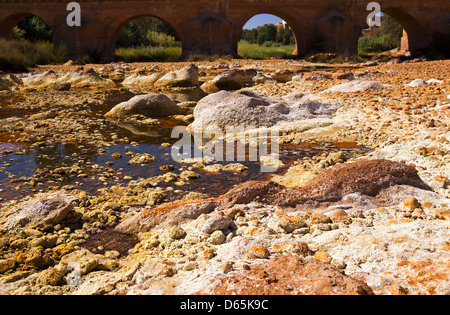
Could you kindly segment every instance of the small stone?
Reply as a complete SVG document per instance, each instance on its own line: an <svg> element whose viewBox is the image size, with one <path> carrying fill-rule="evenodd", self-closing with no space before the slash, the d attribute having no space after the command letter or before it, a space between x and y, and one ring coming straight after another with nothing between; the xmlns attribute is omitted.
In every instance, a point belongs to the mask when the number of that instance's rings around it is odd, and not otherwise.
<svg viewBox="0 0 450 315"><path fill-rule="evenodd" d="M135 165L144 165L153 163L155 159L152 155L145 153L143 154L138 154L133 157L128 163L128 164Z"/></svg>
<svg viewBox="0 0 450 315"><path fill-rule="evenodd" d="M270 253L268 249L266 247L262 246L252 246L247 253L247 259L268 259L270 255Z"/></svg>
<svg viewBox="0 0 450 315"><path fill-rule="evenodd" d="M185 230L178 226L174 226L170 228L168 234L169 232L169 237L171 237L173 239L181 239L185 237L186 235L186 234Z"/></svg>
<svg viewBox="0 0 450 315"><path fill-rule="evenodd" d="M226 165L223 167L223 171L238 172L243 172L248 171L248 167L240 163L233 163L231 164Z"/></svg>
<svg viewBox="0 0 450 315"><path fill-rule="evenodd" d="M14 268L16 264L16 261L13 259L4 259L0 260L0 274L2 274Z"/></svg>
<svg viewBox="0 0 450 315"><path fill-rule="evenodd" d="M203 170L207 172L214 173L218 173L222 172L223 168L224 167L220 164L212 164L214 165L209 165L204 167Z"/></svg>
<svg viewBox="0 0 450 315"><path fill-rule="evenodd" d="M413 210L420 207L420 203L419 202L416 198L413 197L409 197L404 203L404 207L410 211L414 211Z"/></svg>
<svg viewBox="0 0 450 315"><path fill-rule="evenodd" d="M415 218L423 218L427 215L426 214L423 210L424 209L419 208L416 208L412 213L412 217Z"/></svg>
<svg viewBox="0 0 450 315"><path fill-rule="evenodd" d="M234 270L234 263L230 261L227 262L223 264L223 265L219 267L219 270L223 272L224 273L228 273Z"/></svg>
<svg viewBox="0 0 450 315"><path fill-rule="evenodd" d="M197 173L196 173L192 171L183 171L180 175L180 179L185 180L194 180L200 177L199 176Z"/></svg>
<svg viewBox="0 0 450 315"><path fill-rule="evenodd" d="M292 233L295 230L306 226L305 222L299 218L294 216L286 216L282 217L278 225L288 233Z"/></svg>
<svg viewBox="0 0 450 315"><path fill-rule="evenodd" d="M434 211L436 218L443 220L450 220L450 209L435 209Z"/></svg>
<svg viewBox="0 0 450 315"><path fill-rule="evenodd" d="M23 239L19 239L14 241L10 244L11 249L22 249L27 247L29 242L28 241L28 240Z"/></svg>
<svg viewBox="0 0 450 315"><path fill-rule="evenodd" d="M51 267L46 270L42 272L39 276L37 280L38 283L42 285L56 286L57 285L63 280L64 274L64 273L53 267Z"/></svg>
<svg viewBox="0 0 450 315"><path fill-rule="evenodd" d="M111 158L115 159L119 159L123 157L122 156L120 153L116 152L116 153L111 154Z"/></svg>
<svg viewBox="0 0 450 315"><path fill-rule="evenodd" d="M315 214L310 218L311 225L314 224L325 224L332 223L330 217L327 216L323 214Z"/></svg>
<svg viewBox="0 0 450 315"><path fill-rule="evenodd" d="M174 171L174 166L170 165L164 165L160 167L160 171L163 172L170 172Z"/></svg>
<svg viewBox="0 0 450 315"><path fill-rule="evenodd" d="M404 288L397 284L392 284L388 289L391 295L407 295L407 289Z"/></svg>
<svg viewBox="0 0 450 315"><path fill-rule="evenodd" d="M214 232L218 230L222 230L223 231L227 229L232 225L233 221L228 217L222 216L217 216L217 215L211 217L207 219L202 228L203 233L211 234Z"/></svg>
<svg viewBox="0 0 450 315"><path fill-rule="evenodd" d="M206 259L211 259L215 257L216 256L216 252L213 248L209 248L204 251L203 256Z"/></svg>
<svg viewBox="0 0 450 315"><path fill-rule="evenodd" d="M210 237L208 241L213 245L220 245L224 243L226 239L226 237L224 233L222 231L218 230L214 232L213 232Z"/></svg>
<svg viewBox="0 0 450 315"><path fill-rule="evenodd" d="M346 224L347 224L351 223L351 220L349 216L345 210L341 209L336 209L336 210L332 212L329 216L331 220L333 223L342 222Z"/></svg>
<svg viewBox="0 0 450 315"><path fill-rule="evenodd" d="M327 263L330 263L332 259L331 255L330 255L327 253L322 251L318 251L313 257L318 260L323 261Z"/></svg>

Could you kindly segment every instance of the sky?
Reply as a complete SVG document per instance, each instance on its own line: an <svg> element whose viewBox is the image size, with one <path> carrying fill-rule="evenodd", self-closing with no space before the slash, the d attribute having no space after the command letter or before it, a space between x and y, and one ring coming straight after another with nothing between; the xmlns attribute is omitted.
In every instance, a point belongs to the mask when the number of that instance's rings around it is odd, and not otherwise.
<svg viewBox="0 0 450 315"><path fill-rule="evenodd" d="M261 15L257 15L250 19L244 27L244 29L251 29L256 28L265 24L276 24L283 20L273 15L265 14L259 14Z"/></svg>

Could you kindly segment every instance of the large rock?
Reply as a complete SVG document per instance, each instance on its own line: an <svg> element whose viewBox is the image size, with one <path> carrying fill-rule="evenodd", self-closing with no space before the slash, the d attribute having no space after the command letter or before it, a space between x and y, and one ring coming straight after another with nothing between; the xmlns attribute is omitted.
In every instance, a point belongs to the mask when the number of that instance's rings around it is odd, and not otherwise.
<svg viewBox="0 0 450 315"><path fill-rule="evenodd" d="M408 84L406 84L406 86L413 87L420 87L428 85L428 83L424 80L419 78L414 80Z"/></svg>
<svg viewBox="0 0 450 315"><path fill-rule="evenodd" d="M14 207L9 211L12 215L7 220L4 225L7 231L11 232L15 232L27 226L32 227L45 227L58 224L62 221L73 208L73 203L79 200L75 197L61 192L56 193L53 193L41 198L31 200Z"/></svg>
<svg viewBox="0 0 450 315"><path fill-rule="evenodd" d="M271 74L270 78L273 80L278 81L276 82L286 83L292 80L292 79L295 75L294 73L288 70L278 69L275 73Z"/></svg>
<svg viewBox="0 0 450 315"><path fill-rule="evenodd" d="M192 201L178 201L160 206L154 209L143 211L119 224L116 228L115 231L125 234L136 234L140 232L147 232L160 225L169 226L177 225L187 220L197 219L202 214L206 214L214 210L215 203L209 199L208 200Z"/></svg>
<svg viewBox="0 0 450 315"><path fill-rule="evenodd" d="M366 160L353 163L341 164L335 166L321 173L303 186L297 188L287 189L276 187L270 190L267 194L267 203L294 207L298 204L303 203L309 200L320 201L337 201L350 194L357 193L368 196L376 196L384 189L397 185L406 185L428 190L432 189L422 181L418 174L417 170L413 167L402 163L381 159L379 160Z"/></svg>
<svg viewBox="0 0 450 315"><path fill-rule="evenodd" d="M181 108L177 106L177 104L166 96L161 94L150 94L146 95L141 95L133 97L129 101L121 103L117 105L107 113L105 115L107 118L118 119L126 118L131 115L140 114L149 117L165 117L173 115L181 114L182 112Z"/></svg>
<svg viewBox="0 0 450 315"><path fill-rule="evenodd" d="M369 89L372 90L383 90L387 88L387 87L376 81L360 80L356 80L348 83L341 84L328 89L322 92L323 93L327 93L340 92L344 93L359 92L365 91Z"/></svg>
<svg viewBox="0 0 450 315"><path fill-rule="evenodd" d="M79 88L92 87L100 87L104 88L109 87L114 87L115 83L111 80L102 78L92 69L85 70L74 72L68 72L62 75L57 73L53 71L48 71L34 74L30 76L24 77L22 80L25 86L34 88L45 89L54 89L55 85L57 87L70 84L71 87Z"/></svg>
<svg viewBox="0 0 450 315"><path fill-rule="evenodd" d="M122 83L123 86L141 86L154 85L158 80L164 76L164 74L160 72L156 73L153 73L149 75L134 74L129 77L126 78Z"/></svg>
<svg viewBox="0 0 450 315"><path fill-rule="evenodd" d="M8 91L9 90L13 87L15 86L22 85L23 84L22 80L18 78L14 75L13 74L10 74L0 77L0 91L4 91L4 90Z"/></svg>
<svg viewBox="0 0 450 315"><path fill-rule="evenodd" d="M158 79L155 83L156 86L167 87L194 87L199 85L199 71L198 67L193 64L191 64L186 67L176 71L170 72Z"/></svg>
<svg viewBox="0 0 450 315"><path fill-rule="evenodd" d="M347 164L339 164L323 172L303 186L291 188L284 187L272 182L249 181L232 189L227 193L217 198L200 201L183 201L166 204L159 207L142 212L120 224L117 228L120 233L131 234L149 231L159 225L169 225L178 224L186 220L198 218L201 214L208 213L215 209L229 209L238 204L248 204L254 201L270 205L274 205L282 207L295 207L302 204L339 201L344 197L354 193L375 197L383 190L398 185L407 185L426 190L431 190L419 177L415 168L402 163L385 160L368 160Z"/></svg>
<svg viewBox="0 0 450 315"><path fill-rule="evenodd" d="M332 104L322 103L313 99L313 97L300 94L289 95L283 98L268 97L248 91L240 91L232 93L225 91L222 91L208 96L199 101L194 111L195 120L191 126L192 129L197 130L201 129L205 130L218 127L223 129L228 126L245 127L271 127L282 122L291 122L301 120L317 118L332 118L332 114L342 105L338 104Z"/></svg>
<svg viewBox="0 0 450 315"><path fill-rule="evenodd" d="M196 294L219 295L373 295L371 288L362 281L347 276L332 266L328 264L314 260L306 260L296 256L290 255L282 255L266 261L253 265L247 270L240 270L214 278L206 287Z"/></svg>
<svg viewBox="0 0 450 315"><path fill-rule="evenodd" d="M244 87L252 84L253 78L257 75L257 71L253 69L242 70L238 69L234 69L223 73L219 75L212 80L204 83L201 87L204 91L208 93L212 93L217 92L221 90L225 90L229 91L234 90L238 90Z"/></svg>

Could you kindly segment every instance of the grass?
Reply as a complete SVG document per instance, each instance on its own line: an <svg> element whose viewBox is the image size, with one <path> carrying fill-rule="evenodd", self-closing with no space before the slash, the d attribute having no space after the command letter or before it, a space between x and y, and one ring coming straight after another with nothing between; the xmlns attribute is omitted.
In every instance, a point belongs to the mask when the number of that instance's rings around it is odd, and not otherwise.
<svg viewBox="0 0 450 315"><path fill-rule="evenodd" d="M265 45L251 44L245 41L241 40L238 46L238 53L242 58L247 59L261 59L274 58L281 59L292 58L292 54L295 49L295 45L283 46L273 45L269 47Z"/></svg>
<svg viewBox="0 0 450 315"><path fill-rule="evenodd" d="M21 39L17 40L10 40L0 39L0 70L9 71L26 71L31 67L43 64L49 64L62 63L65 59L66 51L64 47L55 48L52 43L44 42L39 42L33 43L29 41Z"/></svg>
<svg viewBox="0 0 450 315"><path fill-rule="evenodd" d="M182 51L181 47L138 47L134 48L118 48L116 51L116 55L122 58L124 62L167 62L174 61L178 60L181 55Z"/></svg>

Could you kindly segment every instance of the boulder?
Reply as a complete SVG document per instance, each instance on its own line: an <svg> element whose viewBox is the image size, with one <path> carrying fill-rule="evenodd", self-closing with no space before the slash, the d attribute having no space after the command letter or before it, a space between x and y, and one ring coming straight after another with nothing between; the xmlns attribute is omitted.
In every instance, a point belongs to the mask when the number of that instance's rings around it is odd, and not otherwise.
<svg viewBox="0 0 450 315"><path fill-rule="evenodd" d="M164 76L164 74L159 72L160 73L153 73L149 75L134 74L129 77L126 78L122 83L123 86L141 86L154 85L158 80Z"/></svg>
<svg viewBox="0 0 450 315"><path fill-rule="evenodd" d="M323 93L344 92L342 93L361 92L369 89L374 90L383 90L387 88L387 87L376 81L360 80L356 80L351 82L338 85L328 89L322 92Z"/></svg>
<svg viewBox="0 0 450 315"><path fill-rule="evenodd" d="M51 89L63 87L67 88L70 83L69 89L71 87L79 88L90 87L112 87L116 85L112 80L101 78L92 68L90 69L74 72L68 72L62 75L59 74L53 71L49 71L33 74L22 79L25 86L34 88L45 89Z"/></svg>
<svg viewBox="0 0 450 315"><path fill-rule="evenodd" d="M112 87L116 85L112 80L101 78L91 67L90 69L84 70L77 72L69 72L65 75L59 78L57 81L63 83L70 83L72 87Z"/></svg>
<svg viewBox="0 0 450 315"><path fill-rule="evenodd" d="M261 95L248 91L240 91L232 93L225 91L222 91L208 96L199 101L193 112L195 119L191 125L191 129L196 130L201 129L206 130L217 127L224 128L228 126L243 127L271 127L282 122L291 122L301 120L316 118L331 118L333 113L342 105L338 104L328 104L317 101L308 95L298 94L289 95L283 98L269 97Z"/></svg>
<svg viewBox="0 0 450 315"><path fill-rule="evenodd" d="M8 91L9 90L13 87L15 86L22 85L23 84L22 80L18 78L14 75L13 74L10 74L0 77L0 91L4 91L4 90Z"/></svg>
<svg viewBox="0 0 450 315"><path fill-rule="evenodd" d="M199 85L199 71L198 67L193 64L191 64L186 67L179 70L170 72L164 75L155 82L155 86L168 87L194 87Z"/></svg>
<svg viewBox="0 0 450 315"><path fill-rule="evenodd" d="M106 117L114 119L121 119L129 117L131 115L143 115L147 117L165 117L173 115L182 114L182 109L173 101L166 96L161 94L148 94L146 95L141 95L133 97L129 101L118 104L107 113L105 115Z"/></svg>
<svg viewBox="0 0 450 315"><path fill-rule="evenodd" d="M267 82L272 83L276 82L272 79L268 77L261 73L257 73L257 75L251 79L254 84L263 84Z"/></svg>
<svg viewBox="0 0 450 315"><path fill-rule="evenodd" d="M282 255L268 260L264 260L253 265L249 268L240 270L212 279L208 285L196 294L217 295L374 295L371 289L365 282L350 277L344 274L329 264L311 259L307 260L293 255Z"/></svg>
<svg viewBox="0 0 450 315"><path fill-rule="evenodd" d="M201 87L201 89L208 93L219 92L217 91L224 90L229 91L234 90L238 90L244 87L252 84L252 79L257 75L257 71L253 69L242 70L240 69L232 69L234 70L227 71L219 75L212 80L204 83Z"/></svg>
<svg viewBox="0 0 450 315"><path fill-rule="evenodd" d="M23 203L11 209L12 216L8 218L4 225L7 231L11 232L15 232L25 227L42 227L44 228L48 226L55 225L61 222L73 208L72 203L78 200L75 196L70 195L60 192L53 193L46 196Z"/></svg>
<svg viewBox="0 0 450 315"><path fill-rule="evenodd" d="M421 79L416 79L414 80L408 84L406 84L406 86L413 87L420 87L428 85L428 84L425 80Z"/></svg>
<svg viewBox="0 0 450 315"><path fill-rule="evenodd" d="M278 82L285 83L290 82L295 75L294 73L288 70L284 70L280 69L278 70L270 76L271 79L276 81Z"/></svg>

